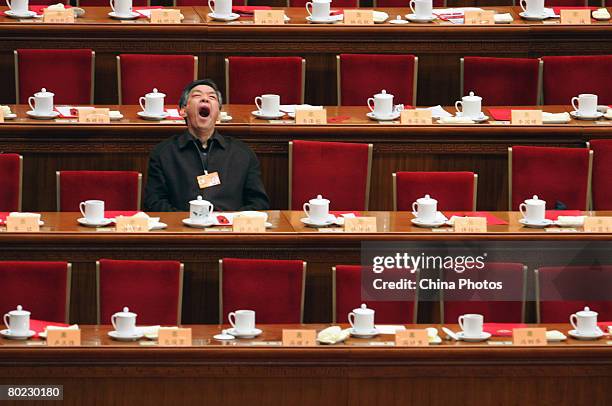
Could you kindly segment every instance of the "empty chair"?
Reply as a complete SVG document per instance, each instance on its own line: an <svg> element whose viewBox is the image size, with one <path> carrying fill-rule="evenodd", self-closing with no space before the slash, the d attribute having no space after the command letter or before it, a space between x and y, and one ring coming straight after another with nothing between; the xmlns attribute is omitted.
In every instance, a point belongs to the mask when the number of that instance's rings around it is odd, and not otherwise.
<svg viewBox="0 0 612 406"><path fill-rule="evenodd" d="M165 104L178 104L182 90L186 85L198 77L198 57L190 55L159 55L137 54L124 54L117 56L118 96L119 104L138 104L140 97L152 92L154 88L166 95Z"/></svg>
<svg viewBox="0 0 612 406"><path fill-rule="evenodd" d="M592 166L592 152L585 148L536 147L526 146L516 146L508 149L509 153L509 210L518 210L518 206L527 199L537 195L539 199L547 201L547 209L587 210Z"/></svg>
<svg viewBox="0 0 612 406"><path fill-rule="evenodd" d="M98 324L110 324L112 315L123 310L124 307L137 314L137 324L146 324L176 325L181 323L183 281L183 264L176 261L143 261L102 259L96 262L97 292L97 318Z"/></svg>
<svg viewBox="0 0 612 406"><path fill-rule="evenodd" d="M93 104L94 88L95 53L89 49L19 49L14 51L16 96L17 104L28 104L28 98L43 88L50 92L54 93L54 104Z"/></svg>
<svg viewBox="0 0 612 406"><path fill-rule="evenodd" d="M378 323L407 324L417 323L418 291L415 291L414 300L396 301L365 301L361 299L362 295L361 276L362 267L359 265L338 265L332 268L332 272L333 300L332 305L333 323L347 323L348 313L359 307L363 303L375 310L375 320ZM418 281L418 271L412 275L414 282Z"/></svg>
<svg viewBox="0 0 612 406"><path fill-rule="evenodd" d="M460 315L470 313L482 314L486 322L507 323L516 323L523 322L525 318L526 280L526 267L520 263L485 263L484 268L466 270L462 273L458 273L453 270L449 270L444 273L444 280L448 282L454 282L457 287L460 278L466 278L473 282L499 282L503 283L503 289L498 290L486 289L467 289L443 290L441 296L441 319L443 323L457 323Z"/></svg>
<svg viewBox="0 0 612 406"><path fill-rule="evenodd" d="M488 106L505 105L515 106L522 105L535 105L539 103L539 95L541 71L541 61L537 59L523 58L466 57L460 59L461 67L461 96L471 91L483 98L483 104Z"/></svg>
<svg viewBox="0 0 612 406"><path fill-rule="evenodd" d="M219 320L223 323L228 323L227 316L229 312L242 309L248 309L256 311L256 323L303 323L303 317L305 280L306 274L306 263L298 260L279 260L235 259L226 258L219 261Z"/></svg>
<svg viewBox="0 0 612 406"><path fill-rule="evenodd" d="M134 171L56 171L57 211L79 211L79 203L86 200L105 200L105 210L140 210L142 174Z"/></svg>
<svg viewBox="0 0 612 406"><path fill-rule="evenodd" d="M8 212L15 211L21 211L22 203L23 171L23 159L21 155L15 154L6 154L0 153L0 184L0 211Z"/></svg>
<svg viewBox="0 0 612 406"><path fill-rule="evenodd" d="M303 104L305 87L305 59L298 57L236 57L225 58L226 93L227 103L238 104L254 104L254 98L263 94L275 94L280 95L281 104Z"/></svg>
<svg viewBox="0 0 612 406"><path fill-rule="evenodd" d="M393 174L393 198L394 210L405 211L412 211L412 203L428 194L438 202L438 210L459 211L472 211L476 209L478 175L471 172L398 172Z"/></svg>
<svg viewBox="0 0 612 406"><path fill-rule="evenodd" d="M593 55L591 56L546 56L542 58L544 62L543 77L543 92L544 104L559 104L566 105L571 103L572 97L587 93L598 94L598 104L612 105L612 76L608 73L612 72L612 55Z"/></svg>
<svg viewBox="0 0 612 406"><path fill-rule="evenodd" d="M594 210L612 210L612 138L605 140L592 140L589 142L591 150L593 151L593 164L592 187L592 205Z"/></svg>
<svg viewBox="0 0 612 406"><path fill-rule="evenodd" d="M71 264L66 262L0 261L0 286L2 290L0 297L0 314L4 314L20 305L26 310L30 311L32 319L61 323L67 323L69 319L71 276Z"/></svg>
<svg viewBox="0 0 612 406"><path fill-rule="evenodd" d="M301 210L304 203L320 194L331 201L330 208L334 210L368 210L371 170L373 144L306 141L295 140L289 143L289 206L291 210Z"/></svg>
<svg viewBox="0 0 612 406"><path fill-rule="evenodd" d="M337 58L337 95L338 105L349 105L357 106L366 105L367 99L383 90L394 95L394 103L398 104L416 105L417 93L418 58L413 55L353 54L339 54Z"/></svg>
<svg viewBox="0 0 612 406"><path fill-rule="evenodd" d="M541 267L535 270L536 301L537 319L538 323L569 323L570 315L587 307L599 313L598 317L599 321L612 321L612 301L609 294L612 290L612 265L586 265L584 266L561 266Z"/></svg>

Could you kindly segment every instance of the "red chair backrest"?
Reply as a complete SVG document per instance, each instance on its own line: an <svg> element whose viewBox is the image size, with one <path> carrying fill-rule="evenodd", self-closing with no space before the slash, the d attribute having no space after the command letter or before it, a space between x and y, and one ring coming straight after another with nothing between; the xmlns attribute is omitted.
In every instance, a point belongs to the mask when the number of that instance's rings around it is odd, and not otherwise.
<svg viewBox="0 0 612 406"><path fill-rule="evenodd" d="M419 198L421 198L428 194L434 199L438 201L438 210L459 211L469 211L473 210L474 193L474 172L396 172L397 210L402 211L412 211L412 204Z"/></svg>
<svg viewBox="0 0 612 406"><path fill-rule="evenodd" d="M140 173L132 171L60 171L59 198L59 211L79 211L79 203L86 200L105 200L105 210L139 210L140 180L139 182Z"/></svg>
<svg viewBox="0 0 612 406"><path fill-rule="evenodd" d="M18 211L22 193L21 186L22 182L21 163L21 157L17 154L0 154L0 211L5 212Z"/></svg>
<svg viewBox="0 0 612 406"><path fill-rule="evenodd" d="M612 139L606 140L590 140L590 148L594 151L593 158L592 192L593 210L612 210Z"/></svg>
<svg viewBox="0 0 612 406"><path fill-rule="evenodd" d="M590 93L598 95L598 104L608 105L612 103L612 68L612 55L595 55L591 56L543 56L544 66L543 82L544 90L544 104L558 104L567 105L571 103L571 99L579 94Z"/></svg>

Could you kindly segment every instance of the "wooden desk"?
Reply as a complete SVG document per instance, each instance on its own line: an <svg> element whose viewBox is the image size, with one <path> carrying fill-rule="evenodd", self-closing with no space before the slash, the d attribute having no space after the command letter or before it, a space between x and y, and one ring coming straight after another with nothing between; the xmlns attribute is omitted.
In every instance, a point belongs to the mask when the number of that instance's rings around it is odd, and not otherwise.
<svg viewBox="0 0 612 406"><path fill-rule="evenodd" d="M193 404L197 403L233 405L268 405L283 402L293 405L329 404L344 405L480 404L485 405L550 404L568 405L609 404L612 400L609 384L612 377L612 354L609 337L587 342L571 340L542 347L518 347L482 343L444 342L440 345L423 348L380 347L381 342L393 341L393 335L382 335L374 339L348 339L344 344L306 348L284 348L277 345L283 328L311 328L319 330L328 325L259 325L265 332L256 339L222 343L212 339L222 326L192 325L194 346L189 348L163 348L135 343L118 343L108 339L109 326L86 326L81 326L84 346L79 348L50 348L0 339L0 384L52 384L64 386L64 403L68 405L97 404L129 405L134 404ZM541 325L567 333L569 324ZM511 339L503 337L489 340L497 343ZM423 328L427 325L413 325L406 327ZM456 332L458 326L449 325Z"/></svg>

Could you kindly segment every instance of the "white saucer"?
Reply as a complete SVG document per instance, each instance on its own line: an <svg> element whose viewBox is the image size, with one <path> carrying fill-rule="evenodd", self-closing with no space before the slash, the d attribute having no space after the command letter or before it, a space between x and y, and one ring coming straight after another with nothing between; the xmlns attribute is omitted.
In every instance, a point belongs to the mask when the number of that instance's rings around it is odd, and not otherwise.
<svg viewBox="0 0 612 406"><path fill-rule="evenodd" d="M477 123L481 123L486 121L489 120L489 116L488 116L481 112L481 114L480 116L475 118L473 117L466 117ZM462 117L463 119L463 115L461 112L457 112L455 116L458 117Z"/></svg>
<svg viewBox="0 0 612 406"><path fill-rule="evenodd" d="M284 116L286 114L283 112L279 111L278 113L272 114L263 114L261 111L257 110L251 112L253 116L254 116L259 119L268 119L266 120L273 119L278 119Z"/></svg>
<svg viewBox="0 0 612 406"><path fill-rule="evenodd" d="M263 330L256 328L248 332L239 332L237 331L233 328L227 330L227 334L229 334L237 338L253 338L261 334Z"/></svg>
<svg viewBox="0 0 612 406"><path fill-rule="evenodd" d="M164 119L169 116L169 113L165 112L164 112L160 115L151 115L143 111L140 111L136 114L140 117L146 120L159 121L163 120Z"/></svg>
<svg viewBox="0 0 612 406"><path fill-rule="evenodd" d="M219 21L223 21L227 22L236 20L240 18L240 15L236 13L231 13L228 15L224 16L220 16L216 14L213 12L209 13L208 12L208 17L212 18L214 20Z"/></svg>
<svg viewBox="0 0 612 406"><path fill-rule="evenodd" d="M81 225L87 227L93 227L95 228L100 227L104 227L112 223L111 219L106 218L99 222L95 223L90 222L85 218L80 218L76 221Z"/></svg>
<svg viewBox="0 0 612 406"><path fill-rule="evenodd" d="M150 231L155 230L159 230L167 228L167 224L162 222L157 222L152 225L148 226Z"/></svg>
<svg viewBox="0 0 612 406"><path fill-rule="evenodd" d="M117 121L122 119L125 117L120 113L118 114L109 114L109 119L112 121Z"/></svg>
<svg viewBox="0 0 612 406"><path fill-rule="evenodd" d="M390 24L393 24L402 25L410 23L406 20L401 19L401 18L399 15L400 19L396 19L398 18L389 21Z"/></svg>
<svg viewBox="0 0 612 406"><path fill-rule="evenodd" d="M546 19L550 17L546 14L545 13L538 16L530 15L525 12L521 12L520 11L519 16L529 21L541 21Z"/></svg>
<svg viewBox="0 0 612 406"><path fill-rule="evenodd" d="M353 327L349 331L351 336L359 338L371 338L379 335L380 333L377 329L373 329L368 331L361 331L357 332Z"/></svg>
<svg viewBox="0 0 612 406"><path fill-rule="evenodd" d="M584 116L580 115L577 111L573 111L569 113L574 119L581 120L596 120L604 116L604 114L600 112L596 112L595 115L589 116Z"/></svg>
<svg viewBox="0 0 612 406"><path fill-rule="evenodd" d="M214 225L215 224L215 220L211 218L207 219L207 221L199 222L194 222L191 218L187 218L182 220L183 224L184 224L190 227L199 228L206 228Z"/></svg>
<svg viewBox="0 0 612 406"><path fill-rule="evenodd" d="M365 115L369 118L373 120L380 121L388 121L397 120L400 116L400 112L396 112L390 115L386 116L378 116L373 113L373 112L369 112Z"/></svg>
<svg viewBox="0 0 612 406"><path fill-rule="evenodd" d="M4 117L5 120L11 120L16 118L18 116L14 113L10 113L12 114L9 114L5 116Z"/></svg>
<svg viewBox="0 0 612 406"><path fill-rule="evenodd" d="M129 335L119 335L117 331L110 331L109 333L108 331L108 336L118 341L135 341L143 337L144 336L142 332L135 332Z"/></svg>
<svg viewBox="0 0 612 406"><path fill-rule="evenodd" d="M553 221L549 219L544 219L543 221L535 223L529 222L525 219L523 218L518 220L521 225L532 228L544 228L549 226L553 224Z"/></svg>
<svg viewBox="0 0 612 406"><path fill-rule="evenodd" d="M26 112L27 115L32 118L37 119L54 119L60 115L60 113L56 111L53 111L48 114L40 115L31 110Z"/></svg>
<svg viewBox="0 0 612 406"><path fill-rule="evenodd" d="M7 10L5 13L8 17L19 19L32 18L37 16L37 13L33 11L28 10L22 14L20 13L18 14L11 10Z"/></svg>
<svg viewBox="0 0 612 406"><path fill-rule="evenodd" d="M333 220L331 216L326 221L322 222L316 222L312 221L309 217L301 218L300 221L307 226L316 228L319 227L325 227L334 224L336 220L334 215Z"/></svg>
<svg viewBox="0 0 612 406"><path fill-rule="evenodd" d="M9 329L5 329L0 331L0 335L1 335L5 338L15 340L26 340L29 338L33 337L36 333L35 331L31 330L30 329L26 335L15 335L11 334Z"/></svg>
<svg viewBox="0 0 612 406"><path fill-rule="evenodd" d="M223 123L224 122L228 122L232 120L234 118L231 116L227 115L223 116L219 115L219 121Z"/></svg>
<svg viewBox="0 0 612 406"><path fill-rule="evenodd" d="M375 24L379 24L384 23L387 19L388 21L389 15L385 12L377 11L373 11L373 20Z"/></svg>
<svg viewBox="0 0 612 406"><path fill-rule="evenodd" d="M456 333L459 339L463 341L470 342L479 342L488 340L491 337L491 333L485 332L483 331L479 337L465 336L465 334L463 331Z"/></svg>
<svg viewBox="0 0 612 406"><path fill-rule="evenodd" d="M312 16L307 16L306 19L308 22L318 24L331 24L342 21L343 19L343 14L338 14L340 15L330 15L329 17L325 18L317 19L313 19Z"/></svg>
<svg viewBox="0 0 612 406"><path fill-rule="evenodd" d="M571 227L569 228L583 227L584 225L584 220L575 222L559 222L559 220L555 220L554 222L553 220L553 224L560 227Z"/></svg>
<svg viewBox="0 0 612 406"><path fill-rule="evenodd" d="M578 330L570 330L568 333L570 336L576 339L583 340L595 340L600 338L604 336L605 334L598 328L598 332L591 334L586 335L588 334L579 333Z"/></svg>
<svg viewBox="0 0 612 406"><path fill-rule="evenodd" d="M437 17L434 15L429 16L431 17L418 17L414 14L406 14L405 17L408 20L412 22L421 23L427 23L436 20Z"/></svg>
<svg viewBox="0 0 612 406"><path fill-rule="evenodd" d="M129 16L121 16L117 15L114 11L112 11L108 13L108 17L109 16L112 18L120 20L132 20L137 18L141 16L141 14L135 12L131 12Z"/></svg>

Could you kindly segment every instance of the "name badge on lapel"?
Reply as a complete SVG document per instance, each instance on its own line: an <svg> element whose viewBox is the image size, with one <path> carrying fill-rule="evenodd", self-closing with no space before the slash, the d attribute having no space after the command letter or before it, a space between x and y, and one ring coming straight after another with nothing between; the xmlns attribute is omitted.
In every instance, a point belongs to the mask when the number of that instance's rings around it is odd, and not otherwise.
<svg viewBox="0 0 612 406"><path fill-rule="evenodd" d="M197 177L197 181L200 189L203 189L221 184L218 172L213 172L211 173L205 172L205 174Z"/></svg>

